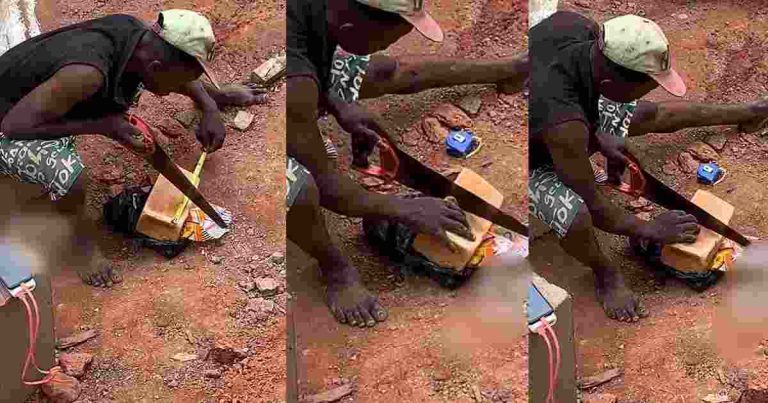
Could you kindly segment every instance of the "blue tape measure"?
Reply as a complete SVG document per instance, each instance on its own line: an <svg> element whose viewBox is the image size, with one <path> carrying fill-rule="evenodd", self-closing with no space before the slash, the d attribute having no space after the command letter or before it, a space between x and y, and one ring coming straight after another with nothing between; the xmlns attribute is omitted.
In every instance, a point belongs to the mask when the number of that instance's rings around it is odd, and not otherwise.
<svg viewBox="0 0 768 403"><path fill-rule="evenodd" d="M716 162L709 162L700 164L697 173L697 178L698 182L708 185L713 185L719 181L725 173L724 169L720 167Z"/></svg>
<svg viewBox="0 0 768 403"><path fill-rule="evenodd" d="M451 156L457 158L467 158L472 152L476 150L479 144L478 137L476 136L470 131L466 129L462 129L460 130L451 130L445 140L446 152Z"/></svg>

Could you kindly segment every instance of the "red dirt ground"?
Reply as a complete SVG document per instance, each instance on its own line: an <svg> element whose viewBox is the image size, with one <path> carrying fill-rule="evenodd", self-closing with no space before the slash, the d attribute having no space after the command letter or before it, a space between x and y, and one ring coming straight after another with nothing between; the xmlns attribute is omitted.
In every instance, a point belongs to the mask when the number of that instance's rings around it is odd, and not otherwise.
<svg viewBox="0 0 768 403"><path fill-rule="evenodd" d="M768 338L763 327L757 330L738 325L726 307L734 295L728 286L734 283L731 275L704 293L696 293L675 280L660 284L632 254L625 238L600 233L603 248L627 276L630 286L642 295L652 316L635 324L619 323L606 318L595 299L591 271L564 255L551 234L532 240L531 254L540 272L552 282L566 288L574 297L579 376L590 376L610 368L622 368L623 376L597 388L596 392L616 394L620 402L693 402L720 391L736 401L746 386L762 390L768 367L764 346ZM663 28L671 43L674 63L690 88L686 100L717 103L753 101L764 97L767 60L765 51L767 19L763 1L736 1L696 2L679 0L665 1L629 2L573 0L564 6L602 20L622 14L643 12ZM736 207L731 225L748 235L764 238L768 235L763 176L766 142L758 136L737 134L735 128L687 129L675 134L654 135L633 139L632 143L645 166L661 179L689 197L699 188L694 174L666 175L660 171L664 162L674 157L689 144L715 134L724 134L729 140L717 161L728 170L727 178L712 191ZM648 98L654 100L670 100L670 96L657 91Z"/></svg>
<svg viewBox="0 0 768 403"><path fill-rule="evenodd" d="M285 289L283 265L267 263L267 258L275 252L284 253L284 99L284 84L270 94L268 104L248 108L257 117L245 133L229 127L225 147L207 159L200 188L212 201L234 212L233 231L220 241L188 248L181 256L169 261L148 250L131 249L129 242L115 235L110 258L123 271L124 282L110 290L92 289L82 284L71 272L55 278L56 334L61 337L89 328L100 330L100 336L73 350L95 354L94 366L83 380L82 402L109 401L213 401L284 401L285 369L285 315ZM112 13L127 13L152 21L160 9L187 8L203 12L210 18L219 41L214 68L221 82L239 82L248 78L250 71L285 47L284 3L271 0L242 1L184 0L99 1L71 0L44 3L38 12L45 30ZM107 199L109 186L101 179L107 171L116 172L124 186L152 182L157 173L122 148L101 138L90 136L77 144L95 180L89 190L89 202L94 219L99 215L101 203ZM250 277L269 276L280 282L280 292L274 299L279 308L265 318L248 325L240 323L248 297L236 284ZM220 367L224 375L219 379L204 379L202 370L218 368L218 364L200 360L182 363L170 358L179 352L203 354L214 343L247 350L248 357L237 365ZM193 108L190 101L180 96L157 97L145 93L136 112L152 123ZM179 164L190 170L200 152L192 132L188 136L171 141L170 151ZM229 120L237 111L226 111Z"/></svg>
<svg viewBox="0 0 768 403"><path fill-rule="evenodd" d="M315 267L301 257L301 280L296 284L291 280L292 294L297 296L296 320L301 394L312 395L346 383L353 384L354 393L343 401L483 401L527 401L527 341L516 328L505 338L473 344L467 340L451 338L462 319L456 315L473 282L453 292L444 289L428 279L406 275L372 250L363 238L360 221L327 214L332 235L361 271L366 286L377 293L390 312L389 319L371 329L352 329L336 323L322 301L322 289ZM483 150L462 164L481 174L505 195L504 209L527 222L525 188L527 168L527 109L523 95L498 95L493 86L467 86L403 96L388 96L366 102L368 107L381 114L387 126L406 139L425 113L444 103L455 103L469 95L478 95L484 101L479 114L473 118L473 129L486 143ZM491 0L468 3L445 1L430 1L430 10L447 32L445 44L436 45L413 33L399 41L389 52L395 55L436 54L451 57L495 58L515 54L527 48L525 1ZM442 146L431 144L418 135L406 149L436 169L460 164L446 156ZM348 160L347 145L338 129L329 125L330 134L342 154L343 166ZM300 251L289 243L289 264ZM473 280L475 285L484 275L481 269Z"/></svg>

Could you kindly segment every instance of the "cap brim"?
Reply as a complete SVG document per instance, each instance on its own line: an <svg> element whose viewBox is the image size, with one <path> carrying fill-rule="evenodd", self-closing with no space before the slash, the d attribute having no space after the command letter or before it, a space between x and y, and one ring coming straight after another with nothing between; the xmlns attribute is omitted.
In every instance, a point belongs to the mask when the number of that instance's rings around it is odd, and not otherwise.
<svg viewBox="0 0 768 403"><path fill-rule="evenodd" d="M442 42L444 38L443 32L438 23L432 18L430 14L423 10L421 12L409 15L400 14L403 18L416 28L422 35L431 40L437 42Z"/></svg>
<svg viewBox="0 0 768 403"><path fill-rule="evenodd" d="M206 64L204 61L197 57L196 58L198 61L204 72L204 74L215 88L217 89L221 89L221 88L211 70Z"/></svg>
<svg viewBox="0 0 768 403"><path fill-rule="evenodd" d="M684 96L686 94L687 90L686 86L683 80L675 70L670 68L670 69L660 73L650 74L651 77L656 81L668 92L673 95L680 97Z"/></svg>

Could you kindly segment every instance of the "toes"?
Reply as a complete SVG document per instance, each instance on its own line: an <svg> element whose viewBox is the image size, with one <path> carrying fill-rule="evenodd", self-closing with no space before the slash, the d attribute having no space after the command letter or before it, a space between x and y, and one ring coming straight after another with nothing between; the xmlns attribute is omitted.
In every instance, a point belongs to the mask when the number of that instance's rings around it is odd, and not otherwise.
<svg viewBox="0 0 768 403"><path fill-rule="evenodd" d="M120 283L124 280L123 279L119 271L113 268L109 268L109 277L112 282L112 283L116 284Z"/></svg>
<svg viewBox="0 0 768 403"><path fill-rule="evenodd" d="M331 311L334 316L337 320L339 322L343 324L347 323L347 319L342 310L332 305L331 310Z"/></svg>
<svg viewBox="0 0 768 403"><path fill-rule="evenodd" d="M363 322L364 325L368 327L373 327L376 323L376 321L370 313L368 309L363 309L362 307L359 311L361 315Z"/></svg>
<svg viewBox="0 0 768 403"><path fill-rule="evenodd" d="M346 312L345 310L345 315L347 318L347 324L351 325L352 326L357 326L360 320L357 316L356 318L357 313L353 310L347 310Z"/></svg>
<svg viewBox="0 0 768 403"><path fill-rule="evenodd" d="M354 319L354 323L352 323L353 326L364 327L365 323L361 315L360 314L357 309L354 309L351 311Z"/></svg>
<svg viewBox="0 0 768 403"><path fill-rule="evenodd" d="M374 302L371 312L374 319L379 322L382 322L386 320L388 316L388 313L384 307L380 304L378 302Z"/></svg>

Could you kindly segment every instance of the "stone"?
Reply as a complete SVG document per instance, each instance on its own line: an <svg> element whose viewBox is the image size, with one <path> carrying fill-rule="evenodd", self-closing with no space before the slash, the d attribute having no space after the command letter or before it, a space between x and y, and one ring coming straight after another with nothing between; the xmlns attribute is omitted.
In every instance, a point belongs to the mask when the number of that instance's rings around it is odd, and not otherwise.
<svg viewBox="0 0 768 403"><path fill-rule="evenodd" d="M266 61L252 71L250 78L251 82L265 86L270 86L285 75L287 64L285 55L278 55Z"/></svg>
<svg viewBox="0 0 768 403"><path fill-rule="evenodd" d="M211 360L220 364L225 365L231 365L241 360L247 356L243 352L230 347L218 346L211 349L208 356Z"/></svg>
<svg viewBox="0 0 768 403"><path fill-rule="evenodd" d="M678 165L683 172L687 174L695 174L698 168L699 163L690 153L686 152L681 152L678 156Z"/></svg>
<svg viewBox="0 0 768 403"><path fill-rule="evenodd" d="M57 344L57 349L63 350L75 346L79 345L89 340L98 336L98 330L91 329L65 338L60 339Z"/></svg>
<svg viewBox="0 0 768 403"><path fill-rule="evenodd" d="M433 117L427 117L422 120L421 125L422 132L423 134L429 142L437 144L445 140L449 134L450 130L442 125L438 119Z"/></svg>
<svg viewBox="0 0 768 403"><path fill-rule="evenodd" d="M285 261L285 255L281 252L275 252L271 255L270 255L268 259L269 263L276 265L282 265Z"/></svg>
<svg viewBox="0 0 768 403"><path fill-rule="evenodd" d="M696 159L700 161L705 162L716 161L719 157L718 153L711 147L703 142L695 142L685 150L692 155Z"/></svg>
<svg viewBox="0 0 768 403"><path fill-rule="evenodd" d="M169 138L177 138L187 135L187 129L177 120L173 119L169 117L165 117L158 121L155 125L163 134Z"/></svg>
<svg viewBox="0 0 768 403"><path fill-rule="evenodd" d="M273 296L278 292L279 286L278 282L273 279L269 277L260 277L255 280L255 285L260 294L266 296Z"/></svg>
<svg viewBox="0 0 768 403"><path fill-rule="evenodd" d="M613 379L622 375L622 369L613 368L605 371L599 374L593 376L585 377L579 380L579 389L589 389L603 384Z"/></svg>
<svg viewBox="0 0 768 403"><path fill-rule="evenodd" d="M370 190L378 187L385 183L383 180L375 177L370 177L366 176L361 178L360 181L361 184L365 189Z"/></svg>
<svg viewBox="0 0 768 403"><path fill-rule="evenodd" d="M255 319L260 320L264 320L268 319L271 314L275 312L276 308L276 304L272 301L263 298L260 297L249 300L245 308L246 311L252 314Z"/></svg>
<svg viewBox="0 0 768 403"><path fill-rule="evenodd" d="M124 182L124 177L121 171L113 167L109 167L102 170L97 171L94 175L96 180L105 184L110 185L116 184L120 184Z"/></svg>
<svg viewBox="0 0 768 403"><path fill-rule="evenodd" d="M238 286L245 291L248 292L253 290L256 289L256 285L257 284L252 281L245 281L238 283Z"/></svg>
<svg viewBox="0 0 768 403"><path fill-rule="evenodd" d="M679 168L675 160L670 159L665 162L662 168L662 172L667 175L673 176L679 173Z"/></svg>
<svg viewBox="0 0 768 403"><path fill-rule="evenodd" d="M458 106L465 112L470 115L477 115L479 112L482 105L482 99L478 96L471 95L473 96L468 96L459 101Z"/></svg>
<svg viewBox="0 0 768 403"><path fill-rule="evenodd" d="M71 403L76 401L79 397L82 391L80 383L76 378L61 372L54 373L53 380L42 385L41 389L44 395L53 403Z"/></svg>
<svg viewBox="0 0 768 403"><path fill-rule="evenodd" d="M304 400L307 403L329 403L336 402L349 395L353 392L352 384L347 384L323 392L315 395L310 396Z"/></svg>
<svg viewBox="0 0 768 403"><path fill-rule="evenodd" d="M198 358L197 354L189 353L178 353L174 355L171 358L177 361L184 362L192 361L198 359Z"/></svg>
<svg viewBox="0 0 768 403"><path fill-rule="evenodd" d="M651 204L650 201L642 197L635 200L632 200L628 203L631 210L646 210L649 206L650 208Z"/></svg>
<svg viewBox="0 0 768 403"><path fill-rule="evenodd" d="M686 20L690 17L686 14L682 13L677 15L677 18L681 20Z"/></svg>
<svg viewBox="0 0 768 403"><path fill-rule="evenodd" d="M203 372L203 374L205 378L216 379L221 378L222 374L220 370L207 370Z"/></svg>
<svg viewBox="0 0 768 403"><path fill-rule="evenodd" d="M187 111L183 111L178 113L173 117L186 128L189 128L195 125L199 122L201 118L201 114L196 110L189 110Z"/></svg>
<svg viewBox="0 0 768 403"><path fill-rule="evenodd" d="M223 257L217 256L211 256L210 261L215 264L221 264L223 261Z"/></svg>
<svg viewBox="0 0 768 403"><path fill-rule="evenodd" d="M239 130L243 131L247 130L249 126L250 126L254 119L255 115L245 111L239 111L235 117L233 121L233 126Z"/></svg>
<svg viewBox="0 0 768 403"><path fill-rule="evenodd" d="M716 134L706 138L704 141L715 150L719 152L723 150L727 142L726 136L722 134Z"/></svg>
<svg viewBox="0 0 768 403"><path fill-rule="evenodd" d="M66 374L79 379L83 377L93 361L93 355L86 353L62 353L59 358L59 364Z"/></svg>
<svg viewBox="0 0 768 403"><path fill-rule="evenodd" d="M605 393L585 393L582 397L582 403L615 403L619 400L616 395Z"/></svg>
<svg viewBox="0 0 768 403"><path fill-rule="evenodd" d="M708 403L727 403L732 401L725 390L716 394L712 393L705 396L701 400Z"/></svg>
<svg viewBox="0 0 768 403"><path fill-rule="evenodd" d="M438 119L442 123L450 128L460 128L462 129L471 127L473 123L471 118L470 118L459 108L451 104L440 104L431 114Z"/></svg>

